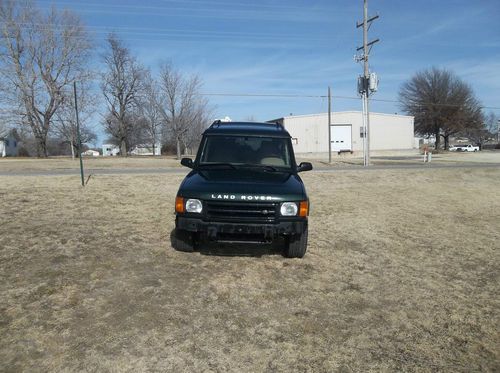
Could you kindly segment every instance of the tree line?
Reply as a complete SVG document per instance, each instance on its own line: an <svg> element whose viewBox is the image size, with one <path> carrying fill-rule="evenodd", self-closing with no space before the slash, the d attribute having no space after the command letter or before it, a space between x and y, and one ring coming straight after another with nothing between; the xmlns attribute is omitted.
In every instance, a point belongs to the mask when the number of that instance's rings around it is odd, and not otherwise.
<svg viewBox="0 0 500 373"><path fill-rule="evenodd" d="M97 139L90 123L96 116L96 107L105 106L100 122L110 142L119 146L121 155L127 155L132 148L139 144L154 148L159 144L170 147L178 156L195 149L201 134L211 115L209 103L200 93L202 82L198 76L188 76L175 68L172 63L164 62L159 66L159 73L155 75L144 66L116 34L110 34L106 39L104 52L100 54L101 67L98 72L91 68L95 47L80 17L71 11L53 8L45 13L36 8L32 0L0 0L0 121L16 124L19 137L33 139L36 155L46 157L54 147L54 138L63 140L74 154L77 142L73 85L77 81L82 141L88 143ZM404 112L414 117L416 134L435 138L435 147L440 148L442 139L446 150L452 136L464 136L480 144L493 137L497 124L497 117L491 113L487 115L483 110L471 87L449 70L433 68L418 73L401 86L398 99ZM96 90L96 80L100 86Z"/></svg>
<svg viewBox="0 0 500 373"><path fill-rule="evenodd" d="M111 34L107 37L104 51L100 57L102 67L100 71L93 70L90 65L94 55L94 45L80 17L71 11L52 8L47 12L39 11L31 0L18 1L0 0L0 107L3 120L15 124L21 137L33 139L36 155L40 157L48 157L51 138L61 139L68 144L72 152L76 149L77 141L73 84L77 83L78 105L83 143L97 140L90 122L94 118L100 103L104 103L105 109L100 121L109 141L119 146L121 155L127 155L132 148L139 144L155 148L158 144L173 148L178 157L194 149L211 114L208 101L199 94L203 82L197 75L187 76L167 62L162 63L156 77L149 68L144 67L133 53L117 35ZM99 82L99 89L95 89L95 81Z"/></svg>
<svg viewBox="0 0 500 373"><path fill-rule="evenodd" d="M494 139L497 130L497 116L493 113L485 114L480 102L476 97L471 87L459 77L449 70L434 67L416 73L412 78L403 84L399 92L399 100L404 111L414 117L415 133L424 136L431 136L435 138L435 148L440 149L442 140L444 141L443 148L448 150L450 143L450 138L454 136L462 136L481 146L488 140Z"/></svg>

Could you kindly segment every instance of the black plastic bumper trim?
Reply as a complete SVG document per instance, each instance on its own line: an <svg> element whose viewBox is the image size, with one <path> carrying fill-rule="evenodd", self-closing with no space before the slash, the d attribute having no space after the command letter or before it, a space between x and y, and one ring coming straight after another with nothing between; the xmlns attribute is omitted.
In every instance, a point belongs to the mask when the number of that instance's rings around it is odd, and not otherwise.
<svg viewBox="0 0 500 373"><path fill-rule="evenodd" d="M176 216L176 228L187 231L205 234L209 240L217 240L220 235L239 235L243 236L262 235L265 241L276 239L279 236L295 235L303 233L307 227L307 220L288 221L271 224L256 224L216 222L206 222L200 219Z"/></svg>

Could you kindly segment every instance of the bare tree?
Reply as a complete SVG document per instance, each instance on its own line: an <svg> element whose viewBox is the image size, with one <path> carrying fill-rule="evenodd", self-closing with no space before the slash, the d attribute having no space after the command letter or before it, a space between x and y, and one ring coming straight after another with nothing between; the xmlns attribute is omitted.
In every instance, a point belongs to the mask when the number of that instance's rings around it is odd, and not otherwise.
<svg viewBox="0 0 500 373"><path fill-rule="evenodd" d="M161 112L168 131L171 135L175 143L177 158L180 158L183 152L185 152L188 144L189 133L194 130L203 118L203 113L207 112L208 102L200 95L201 81L197 76L185 77L169 63L164 63L160 69L160 87L162 95L161 104ZM199 138L199 130L197 135Z"/></svg>
<svg viewBox="0 0 500 373"><path fill-rule="evenodd" d="M127 155L127 151L130 146L130 137L133 132L136 117L133 112L137 109L143 89L144 70L130 50L115 35L110 34L107 40L108 48L103 57L106 68L106 72L102 76L101 88L107 103L109 114L105 116L104 125L105 129L111 136L115 138L120 145L120 153L123 157Z"/></svg>
<svg viewBox="0 0 500 373"><path fill-rule="evenodd" d="M201 135L205 129L209 126L212 115L212 111L209 107L208 103L205 99L201 99L201 104L197 108L191 125L182 140L182 142L184 149L184 154L195 154L201 140Z"/></svg>
<svg viewBox="0 0 500 373"><path fill-rule="evenodd" d="M52 131L56 136L64 140L70 145L72 157L75 158L75 152L78 148L77 138L78 140L76 117L75 104L74 99L67 99L56 113ZM82 143L87 143L95 141L98 138L90 125L90 121L94 115L96 102L96 97L92 93L88 82L77 85L77 93L80 128L80 135ZM72 92L67 93L68 98L72 96Z"/></svg>
<svg viewBox="0 0 500 373"><path fill-rule="evenodd" d="M55 114L67 98L63 92L75 82L81 80L89 73L86 66L90 53L91 45L86 31L79 17L70 11L59 12L54 7L47 13L43 13L36 9L32 1L26 0L21 2L9 0L0 1L0 75L7 87L7 104L19 124L30 128L36 140L38 156L47 156L47 137Z"/></svg>
<svg viewBox="0 0 500 373"><path fill-rule="evenodd" d="M474 94L471 87L459 79L454 79L449 93L450 101L456 104L448 108L447 113L448 115L443 122L443 126L441 136L444 140L444 145L445 149L449 149L449 141L450 137L461 133L479 133L483 132L484 124L484 117L481 106ZM481 144L485 140L480 140Z"/></svg>
<svg viewBox="0 0 500 373"><path fill-rule="evenodd" d="M135 146L147 142L149 138L146 133L146 121L137 109L134 110L126 115L127 131L127 136L125 141L126 155ZM122 132L122 125L115 116L108 112L103 118L102 123L105 129L105 131L109 136L106 140L107 143L117 145L120 149L120 155L123 155L122 144L123 138L119 136Z"/></svg>
<svg viewBox="0 0 500 373"><path fill-rule="evenodd" d="M418 73L402 86L399 93L399 98L403 111L415 117L415 131L422 135L434 135L436 139L435 148L438 149L440 145L440 138L443 137L445 144L445 149L448 149L450 136L464 131L468 128L478 128L482 123L481 107L470 86L465 83L458 77L450 71L433 68Z"/></svg>
<svg viewBox="0 0 500 373"><path fill-rule="evenodd" d="M487 127L482 127L480 128L470 128L466 130L463 134L472 142L476 145L479 146L479 150L482 150L485 143L486 142L491 138L491 133L485 128Z"/></svg>
<svg viewBox="0 0 500 373"><path fill-rule="evenodd" d="M485 117L485 126L487 130L491 135L492 139L496 138L497 143L499 140L498 136L500 131L500 117L493 112L489 112Z"/></svg>
<svg viewBox="0 0 500 373"><path fill-rule="evenodd" d="M141 100L140 112L144 120L144 129L150 142L152 145L153 155L156 155L155 150L158 143L161 139L162 127L164 123L162 119L161 106L160 89L157 82L153 78L148 70L145 76L144 83L144 94L142 102Z"/></svg>
<svg viewBox="0 0 500 373"><path fill-rule="evenodd" d="M465 136L474 143L478 145L481 151L486 142L491 141L496 141L497 127L496 117L494 113L491 112L487 115L482 114L483 120L481 126L466 129L463 134Z"/></svg>
<svg viewBox="0 0 500 373"><path fill-rule="evenodd" d="M8 118L5 114L7 113L6 112L2 107L0 101L0 136L6 133L8 129L7 123L8 119ZM3 93L0 88L0 100L4 93Z"/></svg>

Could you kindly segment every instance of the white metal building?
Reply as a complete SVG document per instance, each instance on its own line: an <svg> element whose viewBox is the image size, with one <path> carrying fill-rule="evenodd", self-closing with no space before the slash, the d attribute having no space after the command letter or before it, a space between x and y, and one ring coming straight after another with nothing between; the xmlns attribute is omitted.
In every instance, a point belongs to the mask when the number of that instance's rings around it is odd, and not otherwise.
<svg viewBox="0 0 500 373"><path fill-rule="evenodd" d="M0 133L0 157L15 156L19 155L18 154L18 144L17 140L12 131L10 131L6 133Z"/></svg>
<svg viewBox="0 0 500 373"><path fill-rule="evenodd" d="M414 117L394 114L370 113L370 151L395 150L409 150L415 148L414 131ZM282 123L292 137L295 153L323 153L328 152L328 113L282 117L272 121ZM331 135L331 146L332 152L363 152L363 135L362 130L363 120L361 111L347 111L345 112L332 112L330 129Z"/></svg>
<svg viewBox="0 0 500 373"><path fill-rule="evenodd" d="M158 156L161 155L161 145L160 143L156 143L153 152L153 146L149 144L144 144L136 145L129 153L132 155L153 156L152 155Z"/></svg>
<svg viewBox="0 0 500 373"><path fill-rule="evenodd" d="M87 150L83 152L82 151L82 156L90 156L97 157L101 154L99 152L91 149L89 149Z"/></svg>
<svg viewBox="0 0 500 373"><path fill-rule="evenodd" d="M111 144L103 144L102 147L102 155L105 156L117 156L120 152L120 150L118 146Z"/></svg>

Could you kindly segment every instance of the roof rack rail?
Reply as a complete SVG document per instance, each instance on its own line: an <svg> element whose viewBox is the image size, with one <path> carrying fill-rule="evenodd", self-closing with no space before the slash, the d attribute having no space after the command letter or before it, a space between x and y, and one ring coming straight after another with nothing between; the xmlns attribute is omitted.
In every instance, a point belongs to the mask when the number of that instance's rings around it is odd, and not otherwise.
<svg viewBox="0 0 500 373"><path fill-rule="evenodd" d="M271 125L274 125L278 128L284 129L284 126L282 122L280 122L280 119L277 119L268 121L264 122L267 123Z"/></svg>
<svg viewBox="0 0 500 373"><path fill-rule="evenodd" d="M219 127L218 126L223 122L219 119L217 120L216 120L211 124L209 128Z"/></svg>
<svg viewBox="0 0 500 373"><path fill-rule="evenodd" d="M241 123L248 123L246 122L227 122L219 119L217 120L216 120L211 124L209 128L217 128L224 124L233 125ZM278 121L264 122L256 123L254 124L259 125L266 124L271 126L275 125L277 129L285 129L283 125L280 121L276 120Z"/></svg>
<svg viewBox="0 0 500 373"><path fill-rule="evenodd" d="M283 125L280 121L276 120L278 121L270 122L274 124L279 128L284 129L284 126Z"/></svg>

